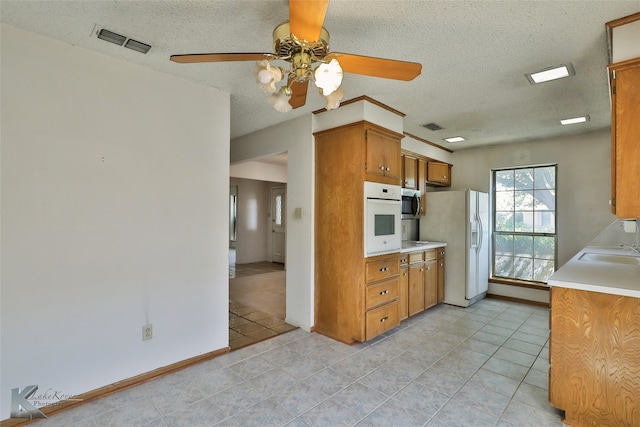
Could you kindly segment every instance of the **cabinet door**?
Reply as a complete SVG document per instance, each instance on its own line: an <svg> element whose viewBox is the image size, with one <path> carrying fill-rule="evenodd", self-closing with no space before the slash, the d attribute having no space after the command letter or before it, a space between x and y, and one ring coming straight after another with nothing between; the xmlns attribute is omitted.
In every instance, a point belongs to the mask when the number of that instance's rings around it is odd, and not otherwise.
<svg viewBox="0 0 640 427"><path fill-rule="evenodd" d="M413 189L417 189L417 159L409 156L402 156L403 160L403 188Z"/></svg>
<svg viewBox="0 0 640 427"><path fill-rule="evenodd" d="M439 304L444 301L445 283L445 260L444 251L439 251L438 264L437 271L438 269L438 281L437 279L438 287L438 296L437 300Z"/></svg>
<svg viewBox="0 0 640 427"><path fill-rule="evenodd" d="M450 167L447 163L433 162L427 162L427 182L438 183L445 185L450 185Z"/></svg>
<svg viewBox="0 0 640 427"><path fill-rule="evenodd" d="M408 316L408 297L409 275L409 270L407 265L403 265L400 267L399 300L399 319L402 320L406 319Z"/></svg>
<svg viewBox="0 0 640 427"><path fill-rule="evenodd" d="M423 311L424 309L424 283L425 271L423 261L410 265L409 270L409 284L408 315L411 316Z"/></svg>
<svg viewBox="0 0 640 427"><path fill-rule="evenodd" d="M425 262L425 266L424 285L425 289L424 294L424 305L425 309L433 306L438 303L438 269L437 259L431 259Z"/></svg>
<svg viewBox="0 0 640 427"><path fill-rule="evenodd" d="M614 201L612 208L618 218L640 218L640 185L638 185L638 172L640 168L640 110L640 60L625 61L618 67L613 67L616 73L614 91L612 95L612 122L613 126L612 151L612 197Z"/></svg>
<svg viewBox="0 0 640 427"><path fill-rule="evenodd" d="M386 165L385 172L385 176L393 180L401 181L401 143L400 139L385 135L384 134L385 146L385 161Z"/></svg>
<svg viewBox="0 0 640 427"><path fill-rule="evenodd" d="M365 138L366 142L366 171L368 180L376 182L376 177L384 177L385 175L387 165L386 164L385 152L386 148L384 135L371 129L367 129Z"/></svg>
<svg viewBox="0 0 640 427"><path fill-rule="evenodd" d="M427 178L426 176L427 164L426 160L422 159L418 159L417 182L417 189L421 191L421 216L426 216L426 184Z"/></svg>

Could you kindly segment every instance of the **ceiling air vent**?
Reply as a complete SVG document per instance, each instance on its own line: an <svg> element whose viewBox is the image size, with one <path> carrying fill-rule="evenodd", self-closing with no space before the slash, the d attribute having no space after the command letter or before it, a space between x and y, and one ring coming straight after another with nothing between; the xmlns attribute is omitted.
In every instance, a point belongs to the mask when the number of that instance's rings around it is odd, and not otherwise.
<svg viewBox="0 0 640 427"><path fill-rule="evenodd" d="M129 49L145 54L151 49L151 46L145 43L129 38L126 36L118 34L103 28L99 30L96 34L99 39L122 46Z"/></svg>
<svg viewBox="0 0 640 427"><path fill-rule="evenodd" d="M444 128L435 123L429 123L427 124L422 125L423 127L428 129L432 131L436 131L441 130Z"/></svg>

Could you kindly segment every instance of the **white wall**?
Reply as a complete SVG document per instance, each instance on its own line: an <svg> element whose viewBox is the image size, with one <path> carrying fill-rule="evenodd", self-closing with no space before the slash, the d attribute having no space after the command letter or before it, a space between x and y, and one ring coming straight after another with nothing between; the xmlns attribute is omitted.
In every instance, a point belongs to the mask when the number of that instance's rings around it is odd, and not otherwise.
<svg viewBox="0 0 640 427"><path fill-rule="evenodd" d="M82 393L166 365L228 346L227 202L229 191L229 95L201 86L3 25L1 45L1 162L1 297L1 419L9 416L10 389L34 384L66 394ZM153 323L153 340L141 341L141 326Z"/></svg>
<svg viewBox="0 0 640 427"><path fill-rule="evenodd" d="M401 143L403 149L437 160L447 163L452 163L452 153L446 150L425 143L406 134ZM455 171L452 171L452 175L456 172Z"/></svg>
<svg viewBox="0 0 640 427"><path fill-rule="evenodd" d="M507 144L457 151L453 153L452 189L467 188L490 192L491 169L554 163L558 163L557 182L557 222L558 244L558 268L566 262L606 227L615 220L609 206L611 179L611 138L609 129L583 134L519 143Z"/></svg>
<svg viewBox="0 0 640 427"><path fill-rule="evenodd" d="M288 151L287 206L286 210L287 218L286 257L287 262L286 277L286 321L308 331L313 324L314 315L313 296L313 258L314 249L313 232L314 164L313 160L314 150L314 141L312 133L312 116L309 114L257 132L234 139L231 143L231 163L235 163ZM303 218L294 218L293 213L296 208L303 208Z"/></svg>
<svg viewBox="0 0 640 427"><path fill-rule="evenodd" d="M248 161L246 162L232 164L230 168L231 177L251 179L283 183L287 182L287 166L264 163L257 161Z"/></svg>

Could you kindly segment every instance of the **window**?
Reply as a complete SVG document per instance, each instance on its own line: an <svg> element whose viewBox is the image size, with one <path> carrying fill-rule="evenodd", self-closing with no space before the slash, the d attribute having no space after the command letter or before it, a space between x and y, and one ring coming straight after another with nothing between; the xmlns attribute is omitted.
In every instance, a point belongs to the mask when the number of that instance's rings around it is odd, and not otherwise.
<svg viewBox="0 0 640 427"><path fill-rule="evenodd" d="M493 277L526 281L545 282L555 272L556 256L556 179L557 165L528 167L498 170L493 170Z"/></svg>
<svg viewBox="0 0 640 427"><path fill-rule="evenodd" d="M282 212L283 196L282 194L277 194L275 200L275 225L278 226L282 226L283 224Z"/></svg>

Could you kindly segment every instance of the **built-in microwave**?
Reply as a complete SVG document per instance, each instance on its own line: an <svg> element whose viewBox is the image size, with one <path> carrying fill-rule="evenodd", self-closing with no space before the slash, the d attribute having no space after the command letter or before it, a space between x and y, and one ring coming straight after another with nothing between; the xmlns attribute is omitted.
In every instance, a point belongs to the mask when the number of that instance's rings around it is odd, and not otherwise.
<svg viewBox="0 0 640 427"><path fill-rule="evenodd" d="M400 186L383 184L365 181L364 186L364 256L368 257L401 251L401 201L402 195Z"/></svg>
<svg viewBox="0 0 640 427"><path fill-rule="evenodd" d="M404 189L403 187L402 192L402 211L402 219L407 219L420 218L421 214L421 192L418 190Z"/></svg>

